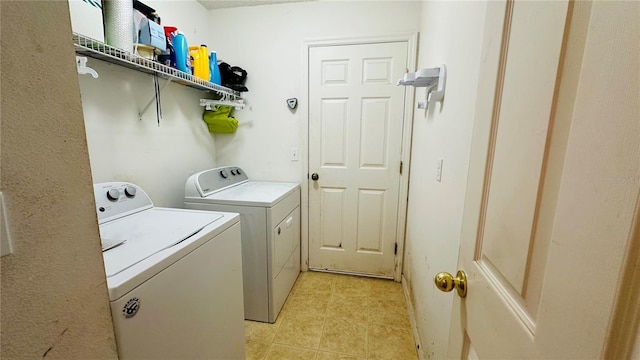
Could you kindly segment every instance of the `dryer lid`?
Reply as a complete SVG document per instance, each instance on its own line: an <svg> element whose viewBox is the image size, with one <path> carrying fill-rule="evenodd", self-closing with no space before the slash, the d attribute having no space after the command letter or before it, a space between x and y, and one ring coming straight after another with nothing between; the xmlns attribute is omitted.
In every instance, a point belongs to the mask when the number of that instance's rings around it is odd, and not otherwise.
<svg viewBox="0 0 640 360"><path fill-rule="evenodd" d="M198 234L203 228L224 216L214 212L199 212L187 210L160 208L153 208L100 225L100 236L103 241L125 241L124 243L103 252L106 276L109 277L117 274L143 260L157 253L195 236L203 236L207 234Z"/></svg>

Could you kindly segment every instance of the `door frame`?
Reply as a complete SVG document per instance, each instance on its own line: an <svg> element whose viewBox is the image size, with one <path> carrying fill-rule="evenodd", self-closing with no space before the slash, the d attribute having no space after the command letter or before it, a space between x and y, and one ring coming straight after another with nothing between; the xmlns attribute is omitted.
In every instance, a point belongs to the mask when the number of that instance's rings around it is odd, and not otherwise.
<svg viewBox="0 0 640 360"><path fill-rule="evenodd" d="M309 169L309 53L311 48L347 45L372 44L378 44L394 42L406 42L408 51L407 55L408 65L408 72L414 71L417 64L417 54L418 32L387 35L348 37L336 37L304 40L302 47L302 69L300 109L303 115L303 120L301 126L300 144L301 144L300 158L302 162L300 178L302 179L301 190L301 271L308 271L309 257L309 185L308 179ZM411 157L411 140L413 125L413 107L416 90L412 87L405 87L401 157L403 168L400 178L396 236L397 250L395 257L395 263L394 280L399 282L401 278L403 265L408 194L410 161Z"/></svg>

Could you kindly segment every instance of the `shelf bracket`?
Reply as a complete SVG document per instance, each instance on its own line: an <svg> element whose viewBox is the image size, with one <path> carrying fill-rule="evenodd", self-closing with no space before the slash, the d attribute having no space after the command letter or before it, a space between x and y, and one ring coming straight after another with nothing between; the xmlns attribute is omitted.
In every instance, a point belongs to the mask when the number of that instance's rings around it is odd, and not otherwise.
<svg viewBox="0 0 640 360"><path fill-rule="evenodd" d="M156 96L152 97L144 107L139 113L139 120L142 120L142 118L145 113L151 105L151 104L155 102L156 98L154 97ZM172 80L170 77L169 79L167 79L160 89L159 95L161 94L164 89Z"/></svg>

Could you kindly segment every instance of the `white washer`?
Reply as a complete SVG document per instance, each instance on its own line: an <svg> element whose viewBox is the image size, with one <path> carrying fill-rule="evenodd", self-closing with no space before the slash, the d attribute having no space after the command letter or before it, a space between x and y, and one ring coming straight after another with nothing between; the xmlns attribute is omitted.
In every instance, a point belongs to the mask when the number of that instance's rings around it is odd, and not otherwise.
<svg viewBox="0 0 640 360"><path fill-rule="evenodd" d="M211 212L154 207L149 197L140 187L130 183L112 182L93 185L94 189L108 290L119 359L244 359L245 351L241 252L239 215L233 213Z"/></svg>
<svg viewBox="0 0 640 360"><path fill-rule="evenodd" d="M211 169L194 174L187 181L185 187L185 206L192 209L239 212L241 217L244 301L245 319L264 322L274 323L300 271L300 186L294 183L251 181L240 167L231 166Z"/></svg>

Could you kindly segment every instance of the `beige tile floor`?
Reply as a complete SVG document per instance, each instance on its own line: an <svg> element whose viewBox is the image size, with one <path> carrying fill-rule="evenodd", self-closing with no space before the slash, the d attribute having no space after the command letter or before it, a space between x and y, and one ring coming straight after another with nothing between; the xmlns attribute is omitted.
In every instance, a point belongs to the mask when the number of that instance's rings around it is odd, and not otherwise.
<svg viewBox="0 0 640 360"><path fill-rule="evenodd" d="M418 359L401 284L392 281L318 272L305 272L300 275L275 324L269 324L250 321L245 321L246 346L247 360L326 360L349 359L392 359L405 360Z"/></svg>

